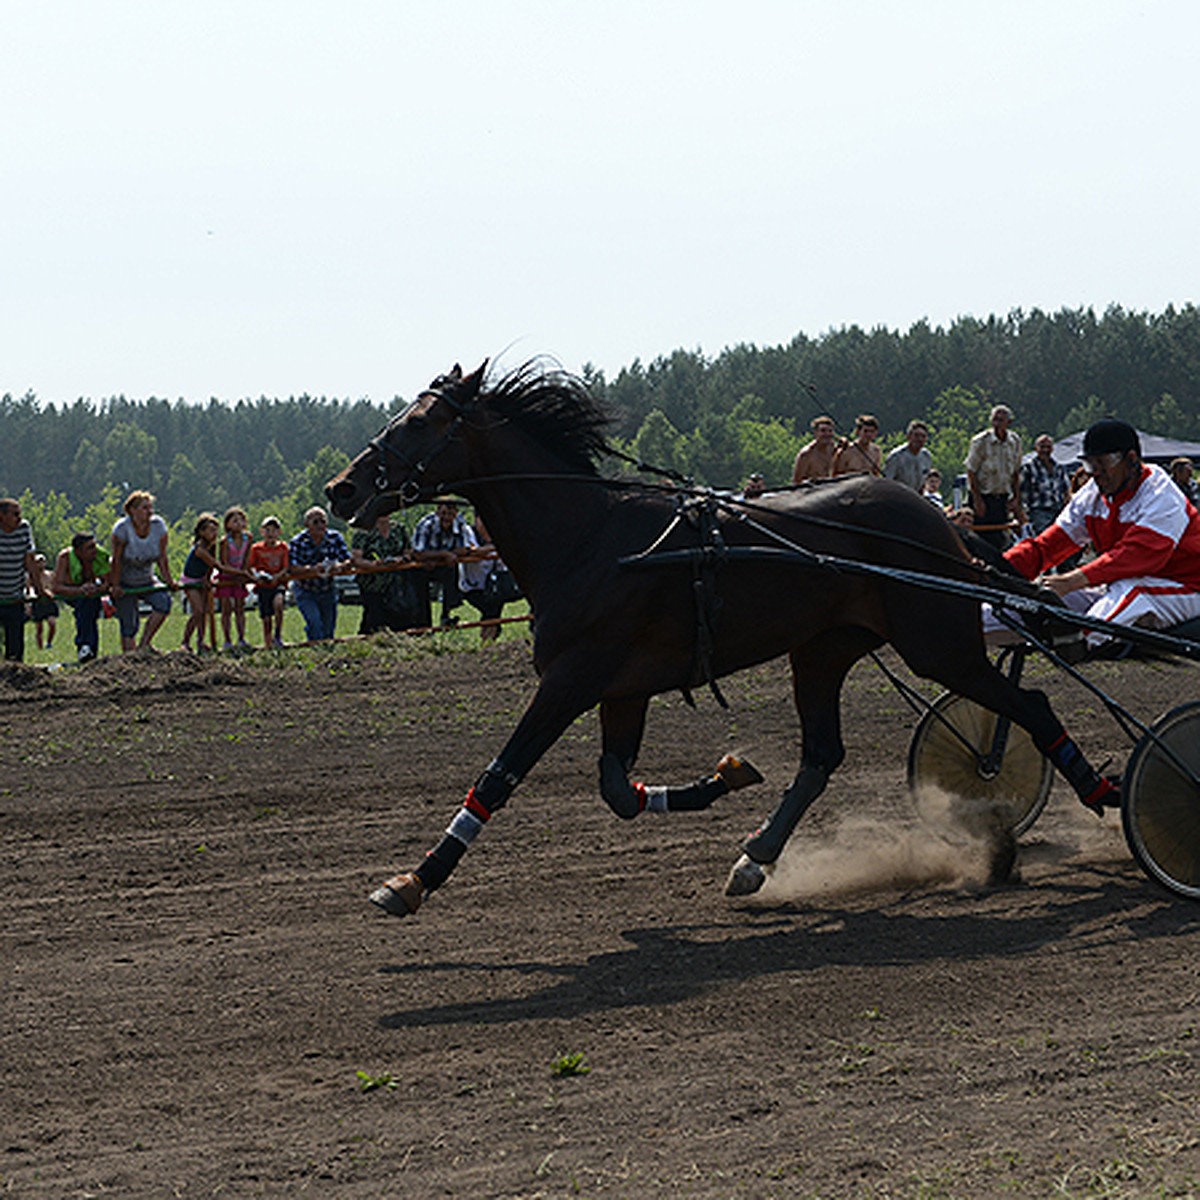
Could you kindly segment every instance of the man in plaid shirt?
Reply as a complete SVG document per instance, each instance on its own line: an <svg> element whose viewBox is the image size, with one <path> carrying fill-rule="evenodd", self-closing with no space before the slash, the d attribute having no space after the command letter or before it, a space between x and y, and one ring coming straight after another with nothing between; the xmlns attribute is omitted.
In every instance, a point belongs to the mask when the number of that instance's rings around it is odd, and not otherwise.
<svg viewBox="0 0 1200 1200"><path fill-rule="evenodd" d="M347 564L351 558L349 548L340 532L328 528L328 516L323 508L315 506L305 512L305 528L288 543L291 568ZM294 580L292 586L296 604L304 620L307 641L329 640L335 636L337 617L337 593L334 581L329 573L317 577Z"/></svg>
<svg viewBox="0 0 1200 1200"><path fill-rule="evenodd" d="M435 497L436 510L422 518L415 526L412 537L412 548L417 559L430 564L429 583L440 584L442 609L441 625L454 625L453 610L461 604L463 598L458 585L458 569L455 563L459 551L476 547L478 543L472 528L459 514L457 500L451 496Z"/></svg>
<svg viewBox="0 0 1200 1200"><path fill-rule="evenodd" d="M1020 490L1026 515L1035 536L1049 527L1065 505L1070 493L1070 477L1065 467L1053 460L1054 441L1048 434L1040 434L1035 442L1035 456L1022 466L1020 474Z"/></svg>

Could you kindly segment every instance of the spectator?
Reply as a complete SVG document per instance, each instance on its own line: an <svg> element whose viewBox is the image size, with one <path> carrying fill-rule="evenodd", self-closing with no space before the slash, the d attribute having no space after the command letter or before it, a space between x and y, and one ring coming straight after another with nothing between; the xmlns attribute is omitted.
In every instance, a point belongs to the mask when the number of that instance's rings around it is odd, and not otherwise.
<svg viewBox="0 0 1200 1200"><path fill-rule="evenodd" d="M124 504L125 516L113 526L110 577L110 591L120 626L122 652L127 653L138 647L137 635L140 619L139 602L147 603L151 611L146 621L140 643L142 649L151 649L153 638L169 614L171 606L170 592L175 587L167 554L168 530L165 521L154 512L155 497L146 490L135 490L129 494Z"/></svg>
<svg viewBox="0 0 1200 1200"><path fill-rule="evenodd" d="M1024 520L1020 496L1021 441L1018 435L1010 429L1013 414L1007 405L999 404L993 407L990 414L990 427L972 437L965 462L969 487L977 525L997 526L979 534L1002 552L1010 542L1007 526L1012 518L1019 526Z"/></svg>
<svg viewBox="0 0 1200 1200"><path fill-rule="evenodd" d="M220 567L218 541L221 528L214 513L201 513L194 526L193 544L186 559L179 582L188 604L189 616L183 634L182 643L185 650L191 651L190 635L196 632L196 653L204 653L205 632L212 626L211 651L216 652L215 615L211 606L213 601L212 572Z"/></svg>
<svg viewBox="0 0 1200 1200"><path fill-rule="evenodd" d="M366 635L384 629L398 630L411 627L417 617L415 601L411 594L412 584L408 578L413 572L392 571L360 574L357 580L363 609L358 633ZM366 566L372 563L395 563L407 558L408 538L402 525L393 526L389 514L381 514L370 530L356 530L351 545L351 557L356 566ZM423 578L418 582L427 587L427 581Z"/></svg>
<svg viewBox="0 0 1200 1200"><path fill-rule="evenodd" d="M38 597L46 597L44 573L37 563L32 532L28 522L23 519L20 502L12 498L0 499L0 621L3 625L5 640L5 658L9 661L24 661L25 584L28 576Z"/></svg>
<svg viewBox="0 0 1200 1200"><path fill-rule="evenodd" d="M765 479L761 472L752 472L748 477L740 494L736 499L754 500L762 496L766 492ZM476 522L476 528L480 527L481 521L477 515Z"/></svg>
<svg viewBox="0 0 1200 1200"><path fill-rule="evenodd" d="M921 495L941 508L945 507L944 499L941 490L941 472L935 468L931 468L927 473L922 486Z"/></svg>
<svg viewBox="0 0 1200 1200"><path fill-rule="evenodd" d="M1027 579L1038 577L1073 608L1093 617L1128 625L1147 625L1158 629L1200 616L1200 513L1186 501L1161 468L1141 462L1138 432L1126 422L1107 418L1092 425L1085 433L1082 458L1092 477L1071 499L1052 525L1034 539L1022 541L1007 552L1006 557ZM1097 556L1079 568L1051 576L1046 572L1091 541Z"/></svg>
<svg viewBox="0 0 1200 1200"><path fill-rule="evenodd" d="M33 597L30 609L30 614L35 626L35 638L38 649L51 649L56 632L59 609L50 589L51 575L46 570L46 557L38 552L35 556L38 570L41 574L44 585L43 593Z"/></svg>
<svg viewBox="0 0 1200 1200"><path fill-rule="evenodd" d="M76 629L75 643L78 661L82 663L97 657L99 650L99 619L102 608L101 596L106 586L110 560L110 554L98 545L94 533L86 530L74 533L70 546L61 550L57 556L51 583L52 592L72 607Z"/></svg>
<svg viewBox="0 0 1200 1200"><path fill-rule="evenodd" d="M814 436L812 441L802 448L796 456L793 472L793 483L797 484L810 480L832 477L833 458L836 450L835 437L835 423L832 417L824 414L813 418L810 427Z"/></svg>
<svg viewBox="0 0 1200 1200"><path fill-rule="evenodd" d="M289 567L289 547L281 538L281 523L277 517L267 516L260 527L262 539L252 545L248 557L247 566L255 580L257 606L263 625L264 647L283 648L282 629L284 613L285 585L284 581Z"/></svg>
<svg viewBox="0 0 1200 1200"><path fill-rule="evenodd" d="M1043 433L1034 442L1035 455L1020 468L1020 491L1025 514L1034 535L1040 534L1052 523L1065 504L1071 492L1070 477L1065 467L1053 459L1054 442L1050 435Z"/></svg>
<svg viewBox="0 0 1200 1200"><path fill-rule="evenodd" d="M520 590L507 567L499 557L459 565L459 585L465 599L479 611L481 619L485 621L499 621L505 604L520 599ZM476 514L473 529L478 546L482 549L495 551L482 517ZM498 639L500 632L500 624L481 626L481 642Z"/></svg>
<svg viewBox="0 0 1200 1200"><path fill-rule="evenodd" d="M1198 504L1198 495L1196 485L1193 479L1193 463L1188 457L1177 457L1170 463L1169 472L1171 479L1180 490L1186 499L1195 506Z"/></svg>
<svg viewBox="0 0 1200 1200"><path fill-rule="evenodd" d="M289 555L292 568L321 568L320 574L310 577L295 578L293 582L293 595L304 621L307 641L312 642L331 639L336 633L338 598L332 572L335 567L349 566L350 551L343 537L338 531L329 529L327 512L317 505L307 510L304 517L305 529L294 536L289 544Z"/></svg>
<svg viewBox="0 0 1200 1200"><path fill-rule="evenodd" d="M245 636L245 602L251 577L246 565L252 538L248 534L248 516L242 508L233 505L226 512L223 519L224 533L218 548L219 568L214 587L215 598L219 601L225 650L233 650L232 633L235 628L238 636L237 648L241 650L249 649Z"/></svg>
<svg viewBox="0 0 1200 1200"><path fill-rule="evenodd" d="M854 440L840 439L833 457L831 471L834 476L849 474L866 473L878 476L882 474L882 452L874 443L879 431L878 420L872 414L862 414L857 417L854 430Z"/></svg>
<svg viewBox="0 0 1200 1200"><path fill-rule="evenodd" d="M924 421L915 418L908 423L905 443L891 450L884 461L883 472L885 477L902 483L920 493L925 479L932 467L931 453L927 448L929 434L928 427Z"/></svg>
<svg viewBox="0 0 1200 1200"><path fill-rule="evenodd" d="M452 612L463 602L459 587L457 561L461 551L474 548L477 544L473 530L459 514L457 500L449 495L435 498L436 510L422 518L413 529L412 546L418 560L426 563L429 568L428 584L440 586L442 611L441 624L445 626L456 623ZM426 610L431 616L431 605Z"/></svg>

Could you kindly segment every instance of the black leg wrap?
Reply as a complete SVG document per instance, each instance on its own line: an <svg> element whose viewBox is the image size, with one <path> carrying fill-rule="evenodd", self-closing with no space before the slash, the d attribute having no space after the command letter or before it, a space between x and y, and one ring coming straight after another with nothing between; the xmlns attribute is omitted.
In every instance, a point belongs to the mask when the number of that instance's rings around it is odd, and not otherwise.
<svg viewBox="0 0 1200 1200"><path fill-rule="evenodd" d="M774 812L744 844L744 853L758 864L768 864L776 861L793 830L807 809L825 789L829 773L825 768L818 766L807 766L802 769Z"/></svg>
<svg viewBox="0 0 1200 1200"><path fill-rule="evenodd" d="M730 790L725 781L715 775L699 780L689 786L681 788L669 788L667 792L667 807L669 811L694 811L708 808L717 799Z"/></svg>
<svg viewBox="0 0 1200 1200"><path fill-rule="evenodd" d="M519 781L518 777L509 773L502 763L497 758L486 768L471 790L474 800L492 815L504 806Z"/></svg>
<svg viewBox="0 0 1200 1200"><path fill-rule="evenodd" d="M427 856L425 860L414 872L427 891L431 892L443 884L457 865L466 849L465 844L447 833Z"/></svg>
<svg viewBox="0 0 1200 1200"><path fill-rule="evenodd" d="M643 807L643 799L629 779L626 767L613 751L605 751L599 760L600 788L602 797L616 815L624 819L631 819L639 814Z"/></svg>

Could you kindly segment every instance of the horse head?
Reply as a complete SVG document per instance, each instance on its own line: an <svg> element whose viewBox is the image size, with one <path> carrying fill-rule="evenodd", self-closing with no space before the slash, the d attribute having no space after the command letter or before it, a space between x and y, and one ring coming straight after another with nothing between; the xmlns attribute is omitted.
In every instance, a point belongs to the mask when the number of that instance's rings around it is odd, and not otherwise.
<svg viewBox="0 0 1200 1200"><path fill-rule="evenodd" d="M437 378L387 424L346 469L326 484L325 491L333 513L359 527L369 527L379 516L448 490L468 473L466 448L461 433L467 419L479 406L487 364L486 360L478 369L465 377L459 364Z"/></svg>

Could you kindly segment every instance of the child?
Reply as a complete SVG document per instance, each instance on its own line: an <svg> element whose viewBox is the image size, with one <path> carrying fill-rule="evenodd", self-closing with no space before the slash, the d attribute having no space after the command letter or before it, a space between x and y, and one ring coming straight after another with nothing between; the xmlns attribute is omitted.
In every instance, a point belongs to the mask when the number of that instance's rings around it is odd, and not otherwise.
<svg viewBox="0 0 1200 1200"><path fill-rule="evenodd" d="M46 569L46 557L39 553L34 556L45 585L43 594L34 596L31 606L31 615L35 625L36 644L39 649L52 647L57 627L58 606L50 589L51 576Z"/></svg>
<svg viewBox="0 0 1200 1200"><path fill-rule="evenodd" d="M231 615L235 618L238 640L238 649L244 650L249 648L245 638L245 600L248 593L247 583L251 578L246 566L251 540L247 531L248 517L243 509L235 506L229 508L224 515L225 536L221 540L218 555L220 565L216 579L214 593L220 605L225 650L232 650L231 631Z"/></svg>
<svg viewBox="0 0 1200 1200"><path fill-rule="evenodd" d="M190 638L194 629L197 635L196 646L197 653L203 653L205 633L210 617L210 573L220 565L217 558L218 522L214 514L206 512L200 515L194 527L194 539L179 581L188 601L189 617L183 635L183 648L191 652ZM214 629L211 650L216 650Z"/></svg>
<svg viewBox="0 0 1200 1200"><path fill-rule="evenodd" d="M283 579L289 568L289 544L281 539L281 525L277 517L269 516L261 524L262 541L254 543L249 552L247 565L254 578L259 612L263 623L264 646L281 648L285 590Z"/></svg>

